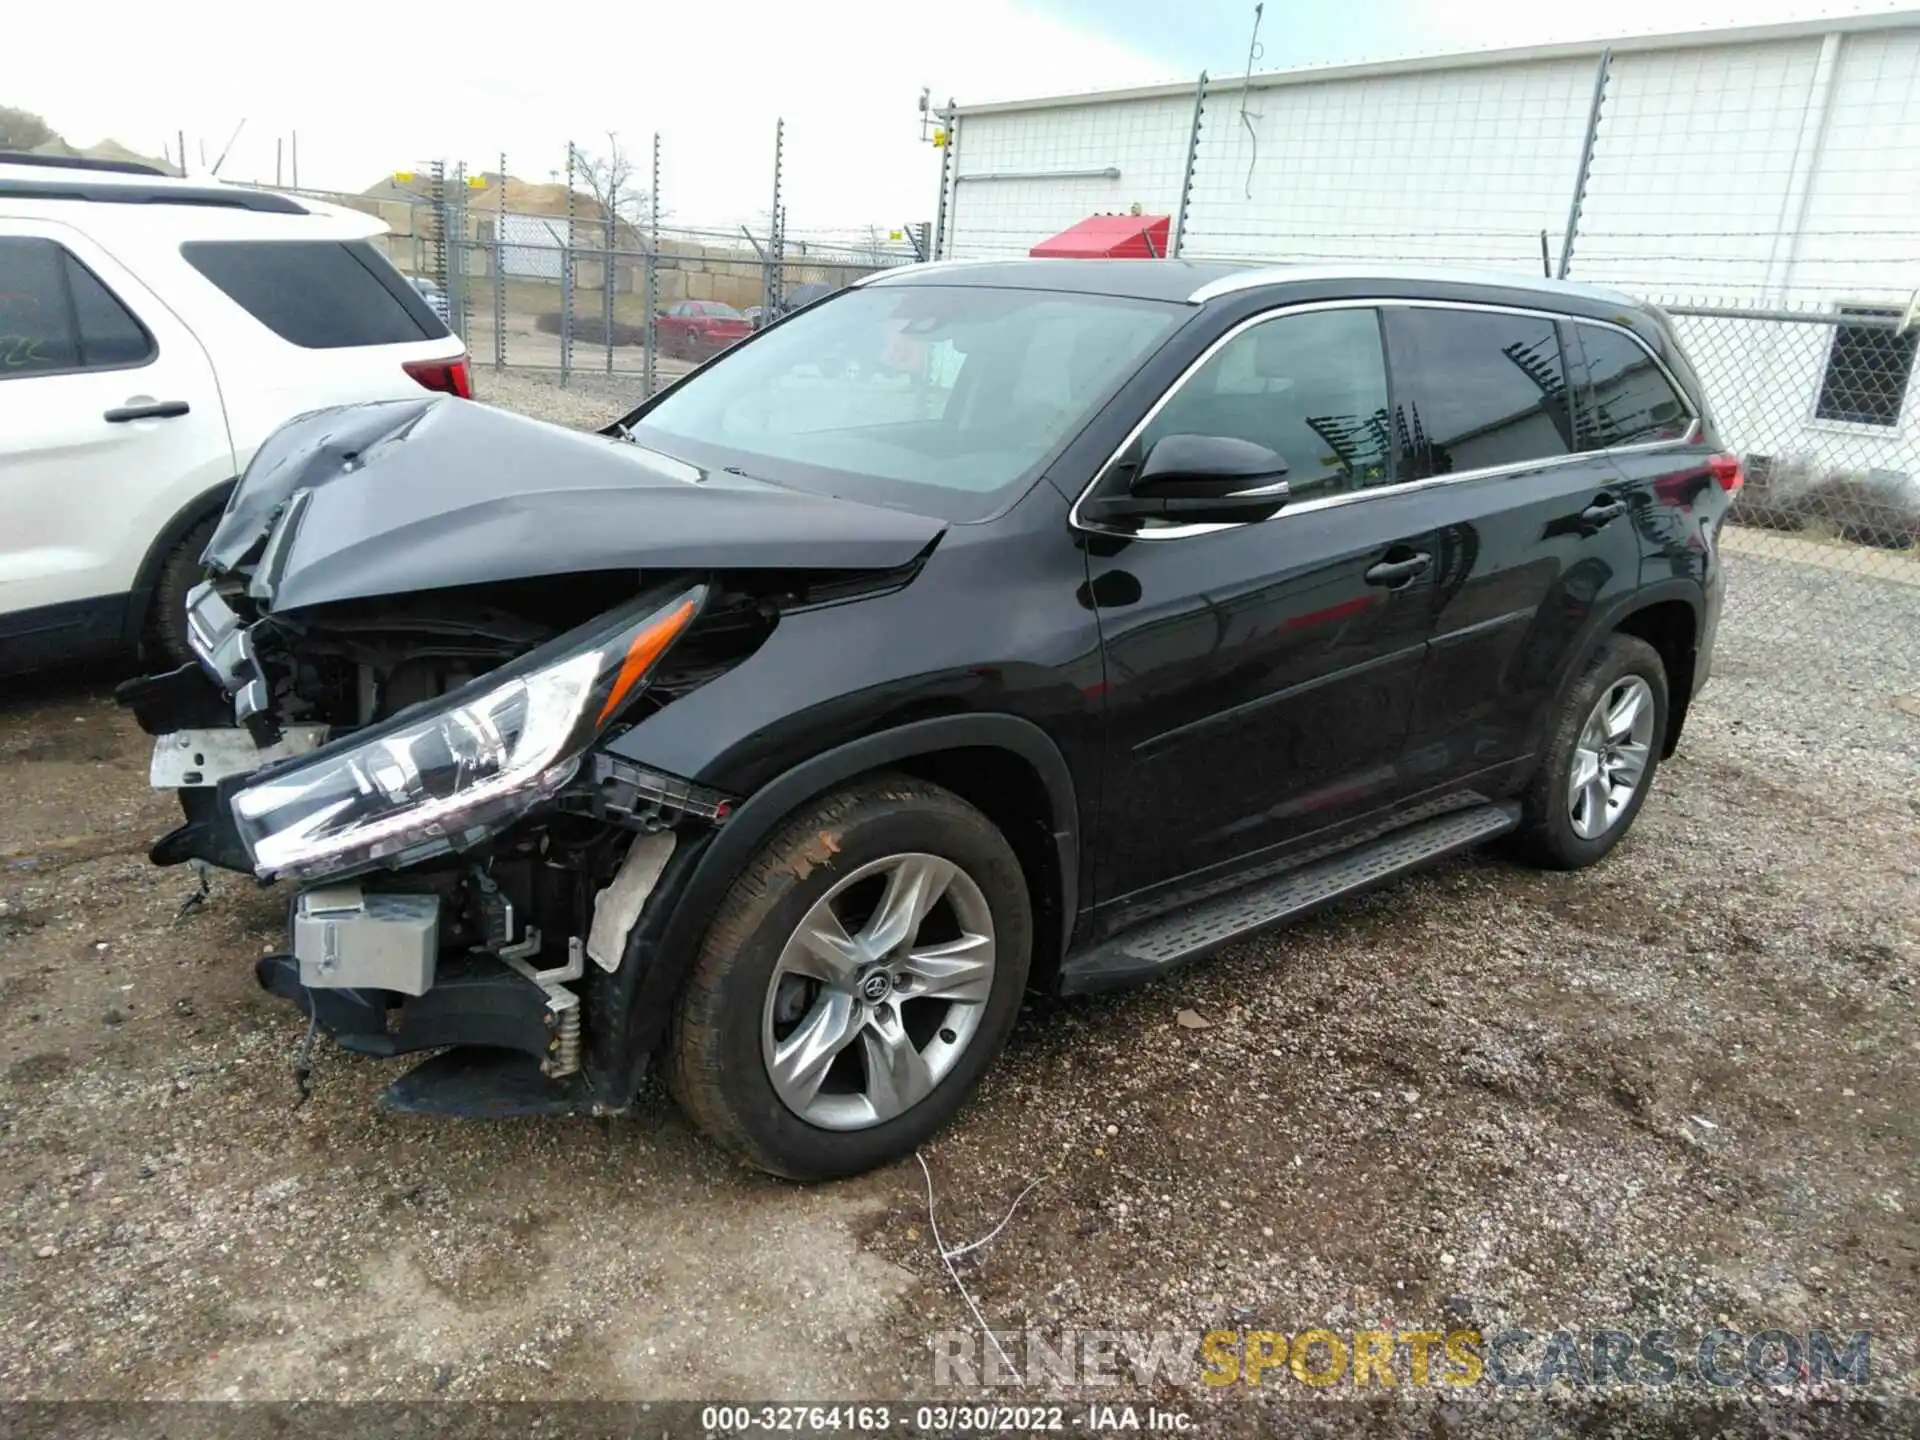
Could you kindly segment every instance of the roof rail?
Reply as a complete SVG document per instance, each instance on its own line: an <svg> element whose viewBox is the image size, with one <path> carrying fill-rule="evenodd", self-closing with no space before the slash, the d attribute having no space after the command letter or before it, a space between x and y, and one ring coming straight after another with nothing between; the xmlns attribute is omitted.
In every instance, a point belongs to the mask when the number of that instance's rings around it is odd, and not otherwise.
<svg viewBox="0 0 1920 1440"><path fill-rule="evenodd" d="M235 209L274 214L307 215L313 212L289 197L277 193L224 186L195 187L175 182L164 186L113 182L91 182L75 180L21 180L0 178L0 199L55 200L116 204L179 205Z"/></svg>
<svg viewBox="0 0 1920 1440"><path fill-rule="evenodd" d="M165 177L170 173L158 167L140 162L81 157L72 157L0 150L0 164L34 166Z"/></svg>

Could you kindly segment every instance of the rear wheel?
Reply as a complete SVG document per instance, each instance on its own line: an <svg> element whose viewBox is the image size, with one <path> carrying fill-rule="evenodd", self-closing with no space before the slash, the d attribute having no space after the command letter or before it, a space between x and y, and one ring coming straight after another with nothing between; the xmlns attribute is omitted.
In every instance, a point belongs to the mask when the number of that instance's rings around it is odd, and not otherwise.
<svg viewBox="0 0 1920 1440"><path fill-rule="evenodd" d="M1604 641L1554 715L1541 765L1525 797L1522 827L1514 839L1522 857L1549 868L1572 869L1589 865L1606 855L1630 828L1654 780L1670 714L1666 672L1658 652L1639 638L1616 634Z"/></svg>
<svg viewBox="0 0 1920 1440"><path fill-rule="evenodd" d="M716 915L675 1014L667 1059L667 1080L680 1105L708 1135L763 1169L799 1180L856 1174L911 1151L949 1119L1005 1042L1025 988L1031 948L1031 906L1022 869L1002 834L976 809L945 789L905 777L881 777L832 794L797 815L745 866Z"/></svg>
<svg viewBox="0 0 1920 1440"><path fill-rule="evenodd" d="M218 519L210 516L195 525L168 554L157 577L147 621L146 644L172 667L191 663L195 658L187 640L186 597L189 590L204 578L201 556L211 538Z"/></svg>

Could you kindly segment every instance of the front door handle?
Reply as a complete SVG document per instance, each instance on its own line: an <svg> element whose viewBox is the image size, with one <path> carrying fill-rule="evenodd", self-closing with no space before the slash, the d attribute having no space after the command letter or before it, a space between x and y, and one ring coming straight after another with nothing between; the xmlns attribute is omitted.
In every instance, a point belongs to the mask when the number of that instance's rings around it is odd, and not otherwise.
<svg viewBox="0 0 1920 1440"><path fill-rule="evenodd" d="M1583 525L1596 529L1610 522L1626 512L1627 507L1625 503L1611 497L1602 496L1580 514Z"/></svg>
<svg viewBox="0 0 1920 1440"><path fill-rule="evenodd" d="M103 419L108 423L123 423L143 419L159 419L180 417L190 413L189 403L183 400L173 400L133 404L104 411Z"/></svg>
<svg viewBox="0 0 1920 1440"><path fill-rule="evenodd" d="M1407 558L1377 563L1366 571L1364 577L1368 584L1400 588L1427 571L1432 563L1432 557L1426 553L1415 553Z"/></svg>

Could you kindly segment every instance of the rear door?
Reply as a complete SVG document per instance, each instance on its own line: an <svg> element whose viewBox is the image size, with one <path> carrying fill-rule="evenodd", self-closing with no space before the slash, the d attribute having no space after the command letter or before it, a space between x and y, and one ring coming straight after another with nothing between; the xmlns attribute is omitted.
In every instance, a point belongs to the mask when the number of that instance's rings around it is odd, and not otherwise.
<svg viewBox="0 0 1920 1440"><path fill-rule="evenodd" d="M1629 507L1623 526L1630 523L1640 547L1642 583L1673 577L1700 578L1712 528L1702 525L1693 505L1704 488L1718 494L1698 455L1674 444L1692 434L1693 411L1646 347L1626 331L1594 322L1562 323L1575 397L1575 426L1582 450L1606 450L1619 479L1620 497Z"/></svg>
<svg viewBox="0 0 1920 1440"><path fill-rule="evenodd" d="M116 640L139 565L168 522L188 503L233 476L233 458L212 366L194 334L140 282L86 237L59 223L0 218L0 643L51 653Z"/></svg>
<svg viewBox="0 0 1920 1440"><path fill-rule="evenodd" d="M1434 527L1435 562L1429 650L1419 680L1406 763L1416 784L1449 784L1528 754L1535 722L1561 675L1588 616L1638 585L1640 559L1622 477L1604 455L1580 453L1573 428L1569 370L1561 327L1552 315L1506 308L1401 303L1384 309L1404 478L1425 485L1425 510Z"/></svg>
<svg viewBox="0 0 1920 1440"><path fill-rule="evenodd" d="M1172 433L1222 435L1266 445L1288 462L1292 500L1275 518L1255 525L1166 527L1089 541L1089 600L1099 617L1106 661L1107 759L1097 885L1102 904L1232 871L1269 850L1389 802L1402 788L1398 768L1431 611L1431 552L1416 509L1374 496L1393 474L1386 382L1377 311L1351 306L1280 313L1242 326L1173 390L1099 481L1099 488L1120 488L1155 440Z"/></svg>

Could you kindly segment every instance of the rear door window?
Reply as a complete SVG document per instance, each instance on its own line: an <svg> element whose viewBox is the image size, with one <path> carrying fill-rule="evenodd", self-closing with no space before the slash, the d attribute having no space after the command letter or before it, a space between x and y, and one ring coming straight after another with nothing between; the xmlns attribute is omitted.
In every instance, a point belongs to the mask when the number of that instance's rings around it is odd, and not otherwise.
<svg viewBox="0 0 1920 1440"><path fill-rule="evenodd" d="M1591 450L1677 439L1686 433L1693 416L1646 348L1624 333L1602 326L1578 323L1572 327L1585 362L1585 377L1577 387L1575 413L1580 449Z"/></svg>
<svg viewBox="0 0 1920 1440"><path fill-rule="evenodd" d="M153 341L144 328L94 274L59 244L41 237L0 237L0 379L80 371L126 368L145 364L155 353Z"/></svg>
<svg viewBox="0 0 1920 1440"><path fill-rule="evenodd" d="M1413 480L1535 461L1548 461L1573 453L1573 435L1566 370L1555 323L1551 318L1507 312L1417 307L1389 307L1385 312L1400 450L1400 480Z"/></svg>
<svg viewBox="0 0 1920 1440"><path fill-rule="evenodd" d="M328 349L413 343L446 337L450 332L414 288L365 241L207 241L182 244L182 255L194 268L278 337L305 349Z"/></svg>

